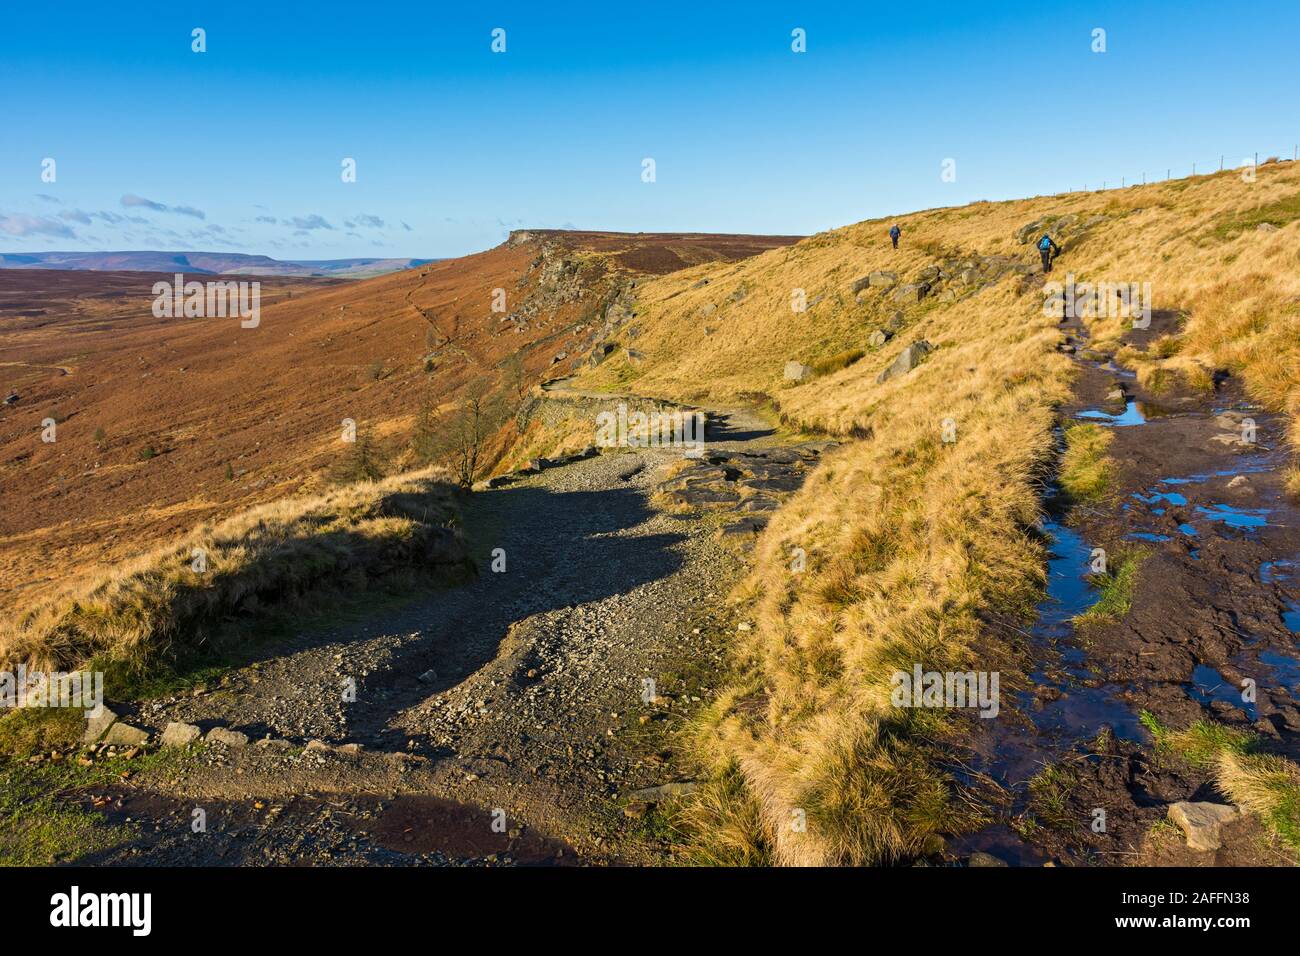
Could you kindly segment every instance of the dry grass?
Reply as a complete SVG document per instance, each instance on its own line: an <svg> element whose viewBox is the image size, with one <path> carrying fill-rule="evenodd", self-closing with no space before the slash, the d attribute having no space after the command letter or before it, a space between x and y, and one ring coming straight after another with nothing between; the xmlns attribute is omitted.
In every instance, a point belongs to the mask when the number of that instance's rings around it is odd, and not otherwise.
<svg viewBox="0 0 1300 956"><path fill-rule="evenodd" d="M1242 807L1255 813L1292 848L1300 851L1300 768L1283 758L1259 754L1242 754L1227 749L1219 757L1216 769L1216 781L1220 790Z"/></svg>
<svg viewBox="0 0 1300 956"><path fill-rule="evenodd" d="M184 539L112 569L92 571L58 595L23 610L0 631L0 662L21 662L45 669L71 669L92 661L140 675L161 664L220 649L222 643L239 634L238 620L252 618L265 608L289 606L306 595L332 588L359 589L395 573L427 572L442 573L464 570L465 552L457 528L453 491L440 474L429 471L343 487L316 497L287 500L256 508L211 527L200 527Z"/></svg>
<svg viewBox="0 0 1300 956"><path fill-rule="evenodd" d="M879 221L846 227L737 263L694 269L650 281L639 289L637 349L644 353L633 388L643 394L720 407L756 392L776 396L782 422L852 439L824 462L770 524L756 549L753 572L736 599L751 604L757 627L740 635L735 649L744 678L722 695L701 737L700 754L716 769L738 765L751 799L731 802L753 831L756 805L762 830L745 845L767 845L777 863L872 863L904 859L921 851L930 835L969 822L963 791L943 771L944 738L961 727L950 711L894 709L888 699L888 676L919 661L926 670L1014 670L1004 628L993 634L989 622L1031 614L1044 573L1042 547L1028 530L1039 514L1043 478L1052 463L1055 407L1070 394L1071 364L1053 350L1059 335L1037 285L1010 275L987 287L960 287L906 307L870 288L858 303L851 283L875 268L895 271L904 283L941 256L1013 255L1032 263L1033 250L1014 241L1019 227L1050 214L1101 218L1091 230L1068 239L1054 279L1151 283L1155 308L1189 312L1184 334L1153 349L1144 381L1207 388L1212 368L1229 367L1268 405L1297 416L1298 221L1288 218L1276 232L1206 230L1205 223L1239 222L1285 209L1300 189L1300 165L1262 166L1253 185L1229 174L1137 188L936 210L903 217L904 249L888 250ZM852 354L898 308L905 313L901 333L882 349L795 388L782 382L783 363ZM878 385L874 377L908 344L920 338L938 347L918 370ZM1098 441L1078 444L1081 488L1091 494L1103 489L1104 453ZM1117 346L1124 324L1105 318L1091 322L1094 342ZM602 366L579 376L578 388L610 386L615 372ZM789 304L794 288L806 289L811 307L793 314ZM809 555L805 573L790 571L795 547ZM955 444L940 439L945 418L956 424ZM788 826L796 809L808 819L803 833Z"/></svg>
<svg viewBox="0 0 1300 956"><path fill-rule="evenodd" d="M1092 423L1073 423L1064 429L1065 448L1057 481L1062 491L1072 503L1092 504L1102 500L1109 494L1116 462L1105 453L1115 437L1109 429Z"/></svg>

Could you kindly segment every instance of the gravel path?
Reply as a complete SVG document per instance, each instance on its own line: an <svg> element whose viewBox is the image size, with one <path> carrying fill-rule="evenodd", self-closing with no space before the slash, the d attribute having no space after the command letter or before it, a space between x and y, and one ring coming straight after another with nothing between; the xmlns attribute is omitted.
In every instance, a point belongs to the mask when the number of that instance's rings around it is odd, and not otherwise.
<svg viewBox="0 0 1300 956"><path fill-rule="evenodd" d="M158 731L170 721L229 726L256 738L287 739L295 748L214 748L164 781L158 774L115 798L141 816L178 820L195 797L226 806L230 822L249 801L279 806L273 838L257 826L257 854L235 840L218 859L196 852L193 838L167 838L171 824L159 827L160 838L130 853L158 862L302 862L324 853L332 862L472 862L482 860L644 860L665 854L665 846L637 837L638 822L621 811L622 798L634 789L683 780L689 772L672 753L672 731L708 699L736 624L724 600L743 564L738 554L718 540L716 521L655 511L648 498L660 467L681 457L673 450L635 449L601 455L469 497L463 520L482 573L474 581L324 632L307 631L202 693L152 702L135 717ZM735 450L771 443L771 429L745 411L722 412L708 447ZM484 844L463 838L477 826L485 830L496 807L504 811L506 837ZM336 795L324 810L348 806L340 822L322 828L319 793ZM297 749L313 739L328 745L362 744L360 756L313 744L305 753ZM385 851L398 817L397 855ZM143 812L145 787L152 789L153 814Z"/></svg>

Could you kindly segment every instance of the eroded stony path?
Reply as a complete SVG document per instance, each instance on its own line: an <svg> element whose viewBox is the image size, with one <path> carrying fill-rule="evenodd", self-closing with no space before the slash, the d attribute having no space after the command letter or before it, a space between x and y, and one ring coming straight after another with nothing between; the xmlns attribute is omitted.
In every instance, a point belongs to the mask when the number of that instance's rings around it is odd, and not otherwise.
<svg viewBox="0 0 1300 956"><path fill-rule="evenodd" d="M724 599L743 563L735 548L719 539L717 520L656 510L648 500L661 466L681 457L675 449L631 449L590 458L469 497L463 519L482 572L475 580L353 623L306 630L200 693L152 702L126 716L156 733L172 721L232 728L258 742L242 747L208 746L196 757L100 796L99 808L114 818L142 821L142 840L107 856L106 861L173 863L433 863L653 860L664 848L636 837L642 823L623 814L621 798L640 788L681 781L688 771L673 751L672 733L709 695L735 625ZM721 416L707 449L753 450L773 442L770 428L741 410ZM206 808L208 832L196 836L188 826L194 807Z"/></svg>

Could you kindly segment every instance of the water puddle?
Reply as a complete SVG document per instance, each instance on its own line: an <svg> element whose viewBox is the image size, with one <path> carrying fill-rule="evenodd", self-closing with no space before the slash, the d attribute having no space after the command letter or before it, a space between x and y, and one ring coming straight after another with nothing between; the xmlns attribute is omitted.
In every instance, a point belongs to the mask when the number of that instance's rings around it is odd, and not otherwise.
<svg viewBox="0 0 1300 956"><path fill-rule="evenodd" d="M1270 509L1259 508L1255 509L1244 509L1221 503L1212 503L1208 506L1197 506L1197 512L1212 521L1221 522L1227 526L1247 531L1254 530L1267 525L1267 519Z"/></svg>
<svg viewBox="0 0 1300 956"><path fill-rule="evenodd" d="M1048 561L1047 597L1040 605L1038 618L1031 632L1037 659L1046 663L1030 675L1032 688L1017 695L1016 707L1033 722L1034 734L1018 733L1000 741L990 772L1007 781L1022 782L1072 749L1079 741L1091 739L1105 726L1122 739L1140 741L1147 739L1134 711L1119 697L1125 688L1106 682L1086 665L1087 654L1075 641L1075 619L1095 603L1099 596L1089 582L1091 548L1075 530L1047 518L1040 529L1051 539Z"/></svg>
<svg viewBox="0 0 1300 956"><path fill-rule="evenodd" d="M1008 826L995 823L976 832L955 837L948 845L948 850L956 856L963 857L975 852L985 852L1014 866L1041 866L1048 861L1047 854L1028 844Z"/></svg>
<svg viewBox="0 0 1300 956"><path fill-rule="evenodd" d="M1111 359L1107 363L1097 366L1102 370L1122 378L1129 379L1136 379L1136 372L1120 367Z"/></svg>
<svg viewBox="0 0 1300 956"><path fill-rule="evenodd" d="M1260 578L1263 583L1268 584L1279 583L1290 578L1289 568L1294 564L1288 560L1277 560L1260 563Z"/></svg>
<svg viewBox="0 0 1300 956"><path fill-rule="evenodd" d="M1189 500L1182 494L1175 492L1156 492L1147 497L1139 493L1134 493L1133 497L1148 504L1153 504L1160 502L1176 506L1186 506ZM1164 513L1162 508L1159 513Z"/></svg>
<svg viewBox="0 0 1300 956"><path fill-rule="evenodd" d="M1207 706L1216 701L1222 702L1245 711L1251 721L1256 720L1258 715L1255 703L1243 700L1241 688L1231 683L1217 669L1201 663L1194 668L1191 685L1188 690L1189 695L1203 705Z"/></svg>
<svg viewBox="0 0 1300 956"><path fill-rule="evenodd" d="M1111 426L1122 427L1142 425L1147 422L1147 418L1143 411L1142 404L1134 401L1128 401L1125 410L1122 414L1113 414L1100 409L1090 409L1078 413L1077 417L1098 420L1100 424Z"/></svg>
<svg viewBox="0 0 1300 956"><path fill-rule="evenodd" d="M1300 661L1295 658L1273 650L1263 650L1258 655L1259 661L1268 668L1270 679L1278 685L1286 687L1293 697L1300 695Z"/></svg>

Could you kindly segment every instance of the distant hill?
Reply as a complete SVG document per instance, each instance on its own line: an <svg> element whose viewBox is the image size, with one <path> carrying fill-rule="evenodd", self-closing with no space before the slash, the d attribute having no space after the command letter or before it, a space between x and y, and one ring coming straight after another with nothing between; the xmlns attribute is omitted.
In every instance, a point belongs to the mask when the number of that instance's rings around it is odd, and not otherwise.
<svg viewBox="0 0 1300 956"><path fill-rule="evenodd" d="M200 274L230 274L280 276L312 276L358 278L380 275L424 265L439 260L408 258L357 258L296 261L278 260L267 256L230 253L151 251L90 252L0 253L0 268L111 271L182 272Z"/></svg>

